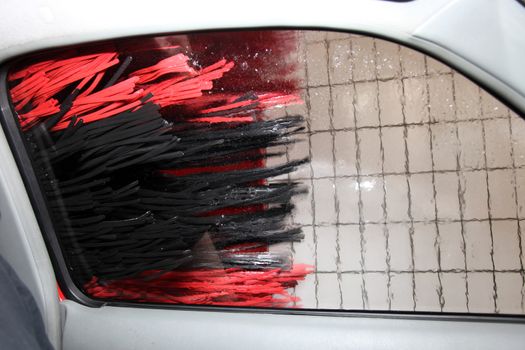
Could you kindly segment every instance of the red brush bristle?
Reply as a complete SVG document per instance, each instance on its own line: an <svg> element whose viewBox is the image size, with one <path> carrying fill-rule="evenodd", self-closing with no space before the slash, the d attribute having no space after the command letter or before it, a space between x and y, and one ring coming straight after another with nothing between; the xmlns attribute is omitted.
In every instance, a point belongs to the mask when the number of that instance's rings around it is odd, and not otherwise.
<svg viewBox="0 0 525 350"><path fill-rule="evenodd" d="M130 76L136 76L140 78L139 83L144 84L155 80L167 74L180 73L185 73L191 75L197 75L197 73L188 63L189 59L186 55L182 54L178 54L167 58L160 61L155 65L138 70L130 74Z"/></svg>
<svg viewBox="0 0 525 350"><path fill-rule="evenodd" d="M278 307L293 307L298 300L287 292L307 275L312 272L312 266L298 264L288 271L280 269L275 269L260 271L249 271L238 269L205 269L186 271L173 271L164 273L153 281L148 280L148 276L160 274L158 270L147 272L136 278L124 279L106 282L102 286L95 277L85 286L86 291L95 298L180 304L195 304L241 306Z"/></svg>
<svg viewBox="0 0 525 350"><path fill-rule="evenodd" d="M93 93L103 77L103 72L119 62L114 52L96 55L90 55L77 59L68 59L48 62L46 65L36 64L11 75L12 80L23 76L22 81L10 90L23 128L31 127L39 118L48 117L59 112L56 100L50 97L65 89L72 83L80 81L76 88L81 92L74 102L71 108L54 127L53 132L65 129L73 116L77 116L87 123L106 118L137 107L144 103L139 100L150 93L152 96L151 100L163 107L178 104L183 104L187 101L202 96L202 92L213 88L212 81L220 78L233 67L233 63L222 60L198 72L187 64L188 57L181 53L163 60L155 65L141 69L132 73L130 78ZM180 73L176 76L154 83L150 83L168 73ZM29 104L36 106L27 112L22 112ZM85 90L81 91L90 81L92 82ZM142 88L136 85L141 84Z"/></svg>
<svg viewBox="0 0 525 350"><path fill-rule="evenodd" d="M16 106L17 110L21 110L30 102L37 105L46 101L53 96L73 83L77 81L92 77L99 72L104 71L113 66L120 63L115 52L90 55L69 59L53 61L41 67L41 65L31 66L12 75L11 79L22 76L24 78L20 83L11 89L11 96Z"/></svg>

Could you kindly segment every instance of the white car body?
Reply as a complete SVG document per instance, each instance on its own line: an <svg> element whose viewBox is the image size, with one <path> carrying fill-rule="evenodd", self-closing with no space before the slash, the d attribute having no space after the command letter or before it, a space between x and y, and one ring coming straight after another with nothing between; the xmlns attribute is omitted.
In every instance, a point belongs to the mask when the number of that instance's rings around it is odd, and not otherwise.
<svg viewBox="0 0 525 350"><path fill-rule="evenodd" d="M460 71L491 91L521 114L525 114L525 7L516 0L417 0L410 2L392 2L376 0L359 0L311 2L302 1L226 2L207 0L198 2L163 0L149 2L127 1L3 0L0 4L0 63L6 64L14 57L39 50L107 39L149 34L187 32L198 30L277 27L308 28L360 32L388 38L428 53ZM372 318L357 314L337 318L337 314L301 315L275 315L249 312L160 310L141 308L104 307L93 309L68 301L59 304L52 265L32 207L12 153L4 134L0 128L0 253L8 260L32 291L43 314L49 337L57 349L96 349L237 348L299 348L303 349L348 348L436 349L440 348L483 349L487 348L518 349L525 345L525 325L520 322L501 322L494 320L481 323L468 318L461 322L416 318L381 316Z"/></svg>

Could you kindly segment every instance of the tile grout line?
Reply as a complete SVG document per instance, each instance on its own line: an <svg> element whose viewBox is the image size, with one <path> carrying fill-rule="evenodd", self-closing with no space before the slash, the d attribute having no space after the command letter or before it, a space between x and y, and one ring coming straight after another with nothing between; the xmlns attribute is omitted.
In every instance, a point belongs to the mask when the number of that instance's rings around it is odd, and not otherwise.
<svg viewBox="0 0 525 350"><path fill-rule="evenodd" d="M385 274L389 273L394 274L412 274L413 272L420 273L431 273L435 274L440 273L446 273L463 274L467 272L470 273L494 273L492 272L501 273L525 273L525 270L521 269L504 269L500 270L484 269L475 269L466 271L462 269L445 269L441 270L437 269L431 269L413 270L411 269L407 270L403 270L393 269L388 272L384 270L342 270L341 273L344 274L359 274L363 273L368 274ZM321 274L336 273L336 271L317 271Z"/></svg>
<svg viewBox="0 0 525 350"><path fill-rule="evenodd" d="M292 241L290 245L290 251L292 259L292 263L296 254L294 241ZM288 163L290 162L289 149L289 145L285 145L285 150L286 162ZM290 218L292 223L296 222L295 221L295 217L293 209L290 213ZM296 295L296 286L292 287L292 295L295 299ZM285 116L289 117L288 107L284 107ZM287 176L287 181L288 183L292 182L290 173L288 173ZM293 300L293 306L297 308L297 300ZM299 48L297 46L297 52L299 52ZM298 39L298 41L300 40L302 39ZM302 227L301 230L302 232Z"/></svg>
<svg viewBox="0 0 525 350"><path fill-rule="evenodd" d="M285 150L285 154L286 162L288 163L290 162L289 147L291 145L286 144L285 146L284 144ZM291 173L288 173L287 176L286 182L290 183L292 180ZM285 116L288 117L290 116L287 105L286 107L284 107ZM293 210L290 214L290 217L293 224L295 221L295 216L293 212ZM292 253L295 253L294 246L294 242L291 242L291 247Z"/></svg>
<svg viewBox="0 0 525 350"><path fill-rule="evenodd" d="M508 120L510 140L512 165L513 165L513 177L514 187L513 185L514 192L513 192L515 203L516 213L517 231L517 235L519 251L519 259L521 270L520 274L522 279L521 298L521 309L522 313L525 312L525 275L523 271L524 267L523 254L523 249L521 237L521 224L519 218L519 206L517 186L517 182L516 163L514 149L513 132L511 114L509 109L508 112Z"/></svg>
<svg viewBox="0 0 525 350"><path fill-rule="evenodd" d="M332 140L332 166L333 176L332 178L334 190L334 203L336 214L336 266L338 286L339 296L339 309L343 309L343 297L341 268L340 231L338 226L340 215L340 211L338 195L336 162L335 139L335 135L333 121L333 104L332 89L330 67L330 52L328 39L325 43L327 63L327 74L329 90L329 123Z"/></svg>
<svg viewBox="0 0 525 350"><path fill-rule="evenodd" d="M416 299L415 269L414 246L414 219L412 213L412 205L410 179L409 154L408 147L408 128L406 124L406 104L405 106L406 99L404 83L402 80L402 112L404 128L403 132L403 136L405 151L405 173L407 173L406 179L407 187L407 198L408 202L407 215L409 219L409 234L412 275L412 288L413 310L414 312L416 309ZM400 58L401 77L404 73L403 62L401 54L401 47L398 45L398 54Z"/></svg>
<svg viewBox="0 0 525 350"><path fill-rule="evenodd" d="M389 233L389 229L387 223L388 216L386 194L386 188L384 171L385 157L382 128L382 114L380 102L379 83L376 78L376 97L378 113L379 127L380 152L381 162L381 172L383 195L383 201L382 205L383 213L383 219L386 223L383 225L383 233L385 240L385 260L387 272L387 298L388 310L391 310L392 305L391 290L391 276L389 272L391 268L390 261L391 260L389 242L390 238ZM377 40L373 39L373 48L375 55L375 73L377 78L377 67L378 57L376 41Z"/></svg>
<svg viewBox="0 0 525 350"><path fill-rule="evenodd" d="M316 308L320 307L319 306L319 302L318 291L319 283L317 271L318 261L317 253L318 245L316 227L314 224L316 224L316 219L314 181L314 175L312 163L311 161L308 163L310 168L310 172L312 176L309 180L310 180L311 190L311 194L310 205L312 213L312 220L313 228L312 226L314 245L314 261L315 267L314 282L315 300ZM308 117L307 122L307 127L309 131L311 129L310 120L310 114L311 110L309 89L307 87L306 92L306 104ZM309 134L308 138L309 150L309 158L312 159L312 144L311 137ZM309 74L308 65L306 62L305 67L305 75L308 85L309 78ZM305 43L304 48L305 52L304 53L305 60L307 56L306 51L308 47L308 43Z"/></svg>
<svg viewBox="0 0 525 350"><path fill-rule="evenodd" d="M388 221L365 221L361 224L370 225L374 225L397 224L403 224L407 225L412 222L416 224L434 224L437 220L412 220L414 221L406 220L392 220ZM437 222L444 224L457 223L466 222L464 223L475 222L480 223L489 221L489 218L483 219L476 219L438 219ZM492 222L511 221L517 221L516 217L509 217L505 218L492 218ZM356 226L360 224L359 222L347 222L343 223L339 223L340 226ZM320 227L327 227L332 225L330 224L317 224L313 226ZM307 227L313 225L304 224L303 226ZM518 220L525 220L525 219L521 218Z"/></svg>
<svg viewBox="0 0 525 350"><path fill-rule="evenodd" d="M304 38L302 34L298 30L296 35L297 41L296 51L298 55L299 63L301 60L300 54L305 54L304 50L305 44ZM290 144L284 145L285 149L285 154L287 163L291 162L290 161ZM290 250L293 258L296 252L295 249L295 242L291 241ZM295 215L293 209L290 213L291 223L294 224L295 222ZM292 177L291 173L288 173L286 182L291 183L292 181ZM290 116L288 106L284 107L285 116ZM293 293L294 297L296 292L296 287L293 287ZM306 69L306 62L303 60L305 69ZM296 306L298 302L294 301L294 306ZM306 80L306 73L304 77Z"/></svg>
<svg viewBox="0 0 525 350"><path fill-rule="evenodd" d="M451 120L431 121L431 120L424 122L410 122L408 123L404 122L400 124L386 124L381 126L381 128L411 127L412 126L423 126L439 124L465 124L473 122L478 122L482 120L486 121L499 120L507 120L507 117L493 117L481 119L480 118L474 119L475 118L469 119ZM339 132L343 131L368 130L372 130L379 129L380 125L363 125L365 126L353 127L346 127L341 128L325 129L310 131L306 131L298 132L298 134L309 134L311 135L321 133L328 133L332 131Z"/></svg>
<svg viewBox="0 0 525 350"><path fill-rule="evenodd" d="M408 79L421 78L427 79L430 78L444 76L451 76L453 73L437 73L433 74L425 74L410 76L402 76L400 79L396 77L388 78L364 79L358 80L354 80L353 83L364 83L383 82L387 82L395 80L399 80L403 81ZM306 88L315 88L328 87L328 85L326 84L311 85L307 83ZM348 81L341 83L333 83L332 87L333 86L342 86L349 85ZM326 43L326 41L320 41L316 43Z"/></svg>
<svg viewBox="0 0 525 350"><path fill-rule="evenodd" d="M494 237L493 233L492 212L490 202L491 197L490 195L489 176L489 172L486 168L488 167L487 155L486 154L487 149L486 144L486 134L485 121L481 119L482 130L483 144L483 154L485 170L485 181L487 189L487 197L488 219L490 235L491 246L490 247L490 255L492 267L493 287L493 297L494 311L496 314L499 313L498 306L498 293L497 288L495 271L494 252ZM483 115L481 96L481 92L479 95L480 102L479 105L481 109L481 115ZM478 86L478 92L480 89Z"/></svg>
<svg viewBox="0 0 525 350"><path fill-rule="evenodd" d="M438 270L441 270L442 265L441 262L441 248L440 244L441 240L440 233L440 228L437 221L438 219L437 197L435 167L433 140L433 134L431 124L428 124L429 142L431 165L432 189L433 193L435 224L436 235L434 242L434 249L436 250L436 254L438 266ZM443 294L442 275L438 272L437 275L439 287L438 288L437 292L440 310L442 313L445 306L445 300ZM426 96L427 102L426 107L430 121L432 118L430 107L430 92L428 79L425 79L426 89ZM425 70L428 74L428 63L427 56L424 56Z"/></svg>
<svg viewBox="0 0 525 350"><path fill-rule="evenodd" d="M365 257L364 251L366 242L364 235L363 204L361 186L360 187L361 177L360 172L361 174L360 156L361 158L360 142L357 128L354 132L356 151L356 171L357 175L356 179L358 192L358 206L359 222L360 244L360 265L362 273L361 276L361 287L362 309L368 308L368 296L366 288L366 282L364 273ZM355 84L352 79L353 96L352 97L352 104L354 120L354 125L357 126L356 89ZM351 65L353 71L354 66L353 43L350 39Z"/></svg>
<svg viewBox="0 0 525 350"><path fill-rule="evenodd" d="M386 176L403 176L425 174L454 174L458 172L458 169L452 169L448 170L436 170L432 171L428 170L407 172L396 172L374 173L362 174L359 176L366 177L381 177L383 173ZM465 170L461 170L462 173L466 173L479 172L487 170L493 172L491 171L504 170L518 170L525 169L525 166L519 166L515 167L500 167L478 168L469 168ZM353 178L357 177L357 175L339 175L338 178ZM317 177L312 177L315 179L329 179L333 176L319 176ZM299 177L295 180L308 180L311 178L301 178ZM275 180L278 181L287 181L285 180Z"/></svg>
<svg viewBox="0 0 525 350"><path fill-rule="evenodd" d="M458 143L458 152L456 155L456 171L458 190L458 198L460 221L459 219L461 234L461 249L463 256L463 261L465 272L465 298L466 308L467 312L470 312L470 303L469 286L467 268L467 256L466 247L465 230L464 207L466 203L465 196L465 190L462 185L462 180L461 182L463 172L461 168L461 155L462 149L461 144L461 140L459 136L459 131L457 123L455 129L456 138ZM453 95L455 99L455 72L453 75ZM457 118L457 109L456 111L456 120ZM456 103L456 99L454 102Z"/></svg>
<svg viewBox="0 0 525 350"><path fill-rule="evenodd" d="M296 49L298 55L306 55L305 49L306 45L306 41L304 39L304 33L297 31L297 44ZM306 71L306 57L299 57L299 62L303 61L305 72L303 77L305 81L307 80ZM294 241L291 244L292 261L294 261L296 253ZM290 213L291 222L294 226L296 223L296 219L295 214L293 209ZM290 157L289 152L288 145L286 145L286 156L287 162L290 162ZM293 286L293 296L296 297L297 295L297 286ZM287 105L285 108L285 115L287 116L291 115L289 113L288 106ZM298 307L297 300L294 300L293 303L294 307ZM288 174L288 182L291 183L291 176L292 175ZM308 116L304 116L306 120ZM301 224L301 231L303 227ZM306 124L308 122L305 120Z"/></svg>

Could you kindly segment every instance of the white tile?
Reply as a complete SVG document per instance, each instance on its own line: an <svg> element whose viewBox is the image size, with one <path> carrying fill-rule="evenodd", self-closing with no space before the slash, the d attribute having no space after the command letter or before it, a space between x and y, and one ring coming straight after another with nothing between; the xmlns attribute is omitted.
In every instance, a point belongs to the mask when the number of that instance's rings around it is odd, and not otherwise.
<svg viewBox="0 0 525 350"><path fill-rule="evenodd" d="M297 302L297 306L302 308L309 309L313 309L317 308L316 293L316 274L310 274L305 276L305 280L301 281L295 288L295 296L301 299Z"/></svg>
<svg viewBox="0 0 525 350"><path fill-rule="evenodd" d="M298 195L292 197L292 202L294 205L294 209L292 213L292 219L294 223L299 224L313 224L313 212L312 197L313 193L310 181L306 181L302 184L306 187L307 191L306 193Z"/></svg>
<svg viewBox="0 0 525 350"><path fill-rule="evenodd" d="M297 265L297 263L307 264L315 267L315 250L314 235L314 231L312 226L303 226L302 229L304 235L304 239L299 242L294 242L293 246L294 252L294 261Z"/></svg>
<svg viewBox="0 0 525 350"><path fill-rule="evenodd" d="M429 56L426 56L427 64L427 68L428 74L434 75L435 74L444 74L449 73L451 72L451 68L435 59Z"/></svg>
<svg viewBox="0 0 525 350"><path fill-rule="evenodd" d="M412 263L411 242L408 224L397 224L392 223L388 224L389 236L389 242L390 264L391 269L395 271L407 271L412 270Z"/></svg>
<svg viewBox="0 0 525 350"><path fill-rule="evenodd" d="M520 224L519 231L520 229L520 234L521 248L522 246L521 253L521 261L524 262L525 262L525 221L521 220L520 219Z"/></svg>
<svg viewBox="0 0 525 350"><path fill-rule="evenodd" d="M412 292L413 288L412 274L405 273L403 274L393 274L391 278L390 292L391 306L391 310L412 311L414 306L414 301Z"/></svg>
<svg viewBox="0 0 525 350"><path fill-rule="evenodd" d="M482 117L485 118L497 118L504 117L508 115L508 110L504 105L491 95L485 91L481 89L481 95Z"/></svg>
<svg viewBox="0 0 525 350"><path fill-rule="evenodd" d="M398 125L403 124L402 97L403 95L402 88L402 84L400 80L389 80L384 82L380 81L378 83L379 101L381 125Z"/></svg>
<svg viewBox="0 0 525 350"><path fill-rule="evenodd" d="M291 79L297 81L299 87L306 87L308 83L307 84L306 67L306 43L303 39L303 35L297 34L297 41L295 46L290 52L286 60L286 63L291 64L296 64L295 70L289 74Z"/></svg>
<svg viewBox="0 0 525 350"><path fill-rule="evenodd" d="M328 84L327 54L326 46L324 42L316 42L314 43L308 43L306 47L306 60L307 64L308 86L315 86L324 85Z"/></svg>
<svg viewBox="0 0 525 350"><path fill-rule="evenodd" d="M365 270L386 270L386 242L383 225L379 224L366 224L363 235L364 239L364 264Z"/></svg>
<svg viewBox="0 0 525 350"><path fill-rule="evenodd" d="M465 274L453 273L442 273L441 278L443 290L443 300L444 298L443 312L467 312L466 282L465 278Z"/></svg>
<svg viewBox="0 0 525 350"><path fill-rule="evenodd" d="M377 174L382 172L381 140L378 129L362 129L357 131L359 145L360 155L359 161L361 174Z"/></svg>
<svg viewBox="0 0 525 350"><path fill-rule="evenodd" d="M407 130L407 141L409 164L409 172L432 171L432 161L430 147L430 135L427 125L423 126L410 126Z"/></svg>
<svg viewBox="0 0 525 350"><path fill-rule="evenodd" d="M340 283L339 282L336 273L324 273L322 274L318 274L318 302L319 300L318 309L340 309L341 303Z"/></svg>
<svg viewBox="0 0 525 350"><path fill-rule="evenodd" d="M430 116L432 121L451 121L455 120L455 110L453 94L453 88L452 77L448 75L438 75L440 76L435 76L428 79L428 83L430 107Z"/></svg>
<svg viewBox="0 0 525 350"><path fill-rule="evenodd" d="M326 33L326 38L329 40L334 40L347 39L351 38L351 34L345 32L329 31L327 32Z"/></svg>
<svg viewBox="0 0 525 350"><path fill-rule="evenodd" d="M310 136L311 148L312 156L311 161L311 165L313 169L313 174L314 178L325 177L334 175L333 162L333 138L330 132L323 132L321 133L317 133Z"/></svg>
<svg viewBox="0 0 525 350"><path fill-rule="evenodd" d="M461 122L457 123L460 155L460 164L462 169L479 169L484 167L483 129L481 121L472 121L470 122Z"/></svg>
<svg viewBox="0 0 525 350"><path fill-rule="evenodd" d="M409 78L403 80L405 108L405 119L407 124L416 123L429 122L429 112L427 90L428 92L427 85L425 78Z"/></svg>
<svg viewBox="0 0 525 350"><path fill-rule="evenodd" d="M458 141L456 133L456 126L451 123L439 123L431 126L432 138L432 144L433 148L432 151L435 170L454 170L457 168L458 146Z"/></svg>
<svg viewBox="0 0 525 350"><path fill-rule="evenodd" d="M276 243L269 245L268 250L269 252L279 254L283 254L288 255L292 253L292 242L279 242L281 243Z"/></svg>
<svg viewBox="0 0 525 350"><path fill-rule="evenodd" d="M374 39L370 37L358 37L360 38L353 37L351 40L351 45L353 69L353 77L354 81L371 80L376 79L376 62L374 44Z"/></svg>
<svg viewBox="0 0 525 350"><path fill-rule="evenodd" d="M314 88L309 88L309 96L310 106L309 121L310 131L319 131L328 130L331 128L330 113L330 92L328 87L316 87Z"/></svg>
<svg viewBox="0 0 525 350"><path fill-rule="evenodd" d="M384 201L383 182L381 177L361 177L359 186L361 190L361 195L363 206L362 205L363 213L363 217L364 221L368 221L375 222L382 220L384 215L383 206Z"/></svg>
<svg viewBox="0 0 525 350"><path fill-rule="evenodd" d="M329 52L329 68L330 80L331 84L336 84L347 83L351 81L352 75L352 63L350 43L350 39L343 39L341 40L336 40L330 41L328 46Z"/></svg>
<svg viewBox="0 0 525 350"><path fill-rule="evenodd" d="M497 303L498 312L504 314L523 314L522 301L523 279L520 273L496 273L495 276L498 294Z"/></svg>
<svg viewBox="0 0 525 350"><path fill-rule="evenodd" d="M363 279L361 274L342 274L343 304L343 309L348 310L361 310L364 308L362 294L362 287Z"/></svg>
<svg viewBox="0 0 525 350"><path fill-rule="evenodd" d="M480 119L480 112L481 108L480 103L479 87L475 84L460 74L454 72L453 76L455 96L457 120Z"/></svg>
<svg viewBox="0 0 525 350"><path fill-rule="evenodd" d="M383 165L385 173L401 173L405 172L406 160L404 136L404 127L386 127L382 128L382 139L384 154L384 161Z"/></svg>
<svg viewBox="0 0 525 350"><path fill-rule="evenodd" d="M515 181L518 201L518 213L520 218L521 218L525 217L525 169L517 169L515 170L516 174L516 183Z"/></svg>
<svg viewBox="0 0 525 350"><path fill-rule="evenodd" d="M435 245L437 237L435 223L414 223L413 245L414 255L414 265L416 270L436 270L439 268L438 263L437 248Z"/></svg>
<svg viewBox="0 0 525 350"><path fill-rule="evenodd" d="M421 76L426 74L425 59L423 54L404 46L401 46L400 51L400 59L401 63L402 71L404 77Z"/></svg>
<svg viewBox="0 0 525 350"><path fill-rule="evenodd" d="M335 129L351 128L355 126L354 113L354 88L350 85L339 85L337 86L332 86L331 90L332 92L332 107L333 111L332 122Z"/></svg>
<svg viewBox="0 0 525 350"><path fill-rule="evenodd" d="M297 224L308 225L313 224L313 216L312 195L313 193L310 181L305 181L303 184L307 189L306 193L300 194L292 197L292 202L294 206L292 213L292 221Z"/></svg>
<svg viewBox="0 0 525 350"><path fill-rule="evenodd" d="M409 205L407 176L402 175L388 175L384 177L385 184L386 200L387 221L405 221L409 219L408 212L408 205Z"/></svg>
<svg viewBox="0 0 525 350"><path fill-rule="evenodd" d="M465 219L484 219L488 218L488 212L487 197L488 199L486 180L486 175L484 171L472 171L468 172L464 172L460 174L461 188L463 213Z"/></svg>
<svg viewBox="0 0 525 350"><path fill-rule="evenodd" d="M288 163L287 162L286 151L286 147L275 147L272 149L267 149L268 152L274 152L279 153L283 152L286 153L278 156L274 156L266 158L266 163L264 164L268 167L274 167ZM288 179L289 174L281 174L281 175L270 177L271 181L287 181Z"/></svg>
<svg viewBox="0 0 525 350"><path fill-rule="evenodd" d="M384 40L376 39L375 44L376 44L377 62L377 75L378 79L388 79L398 77L400 77L401 73L400 59L399 54L399 47L397 44Z"/></svg>
<svg viewBox="0 0 525 350"><path fill-rule="evenodd" d="M269 109L267 109L263 112L265 117L271 119L277 118L281 118L285 116L286 114L286 109L283 107L285 106L277 106Z"/></svg>
<svg viewBox="0 0 525 350"><path fill-rule="evenodd" d="M355 178L337 178L336 180L337 196L339 204L339 222L344 223L359 223L359 187Z"/></svg>
<svg viewBox="0 0 525 350"><path fill-rule="evenodd" d="M341 264L341 271L356 271L361 270L361 235L358 225L340 225L339 228L340 254Z"/></svg>
<svg viewBox="0 0 525 350"><path fill-rule="evenodd" d="M265 164L268 167L272 167L280 165L287 162L286 154L287 150L286 146L279 146L277 147L273 147L268 149L268 153L285 153L283 154L278 156L274 156L267 158L266 157Z"/></svg>
<svg viewBox="0 0 525 350"><path fill-rule="evenodd" d="M492 246L490 234L490 227L488 221L481 222L464 222L467 259L467 268L470 270L475 270L492 269L492 265L491 256Z"/></svg>
<svg viewBox="0 0 525 350"><path fill-rule="evenodd" d="M440 311L440 302L438 293L439 287L439 282L438 277L436 273L415 273L415 279L416 311Z"/></svg>
<svg viewBox="0 0 525 350"><path fill-rule="evenodd" d="M525 121L515 113L511 111L510 115L512 130L512 145L513 149L514 161L516 166L521 166L525 165Z"/></svg>
<svg viewBox="0 0 525 350"><path fill-rule="evenodd" d="M334 224L330 226L324 226L316 227L315 231L317 236L317 271L331 272L337 270L337 239L337 228Z"/></svg>
<svg viewBox="0 0 525 350"><path fill-rule="evenodd" d="M492 273L478 272L467 273L469 296L469 311L472 313L495 313L494 298L494 286Z"/></svg>
<svg viewBox="0 0 525 350"><path fill-rule="evenodd" d="M511 167L512 165L510 138L509 121L506 119L498 119L494 120L490 120L484 121L486 147L487 167Z"/></svg>
<svg viewBox="0 0 525 350"><path fill-rule="evenodd" d="M460 270L465 270L465 246L463 241L461 224L458 222L453 222L449 223L439 223L440 242L441 266L442 270L451 270L455 269Z"/></svg>
<svg viewBox="0 0 525 350"><path fill-rule="evenodd" d="M299 96L301 97L302 101L301 103L292 104L285 107L288 115L300 115L308 119L308 110L307 106L305 102L308 98L307 97L307 89L302 89L298 91Z"/></svg>
<svg viewBox="0 0 525 350"><path fill-rule="evenodd" d="M335 207L335 201L334 197L335 193L335 184L333 179L314 179L314 199L315 221L316 224L333 224L337 222L337 217Z"/></svg>
<svg viewBox="0 0 525 350"><path fill-rule="evenodd" d="M379 126L378 94L377 85L375 82L359 82L355 84L355 102L356 124L357 127L372 126Z"/></svg>
<svg viewBox="0 0 525 350"><path fill-rule="evenodd" d="M356 154L355 131L339 131L335 133L335 155L336 159L335 164L336 176L344 176L355 175L357 174L356 163Z"/></svg>
<svg viewBox="0 0 525 350"><path fill-rule="evenodd" d="M494 170L488 172L488 178L490 194L490 209L492 218L504 218L515 217L516 213L516 200L514 190L514 175L513 170Z"/></svg>
<svg viewBox="0 0 525 350"><path fill-rule="evenodd" d="M388 310L388 298L387 279L387 275L383 273L365 273L365 287L367 298L367 305L364 306L370 310Z"/></svg>
<svg viewBox="0 0 525 350"><path fill-rule="evenodd" d="M520 269L521 267L520 261L519 238L518 226L516 220L506 220L504 221L493 221L492 224L494 248L494 264L496 270L501 270Z"/></svg>
<svg viewBox="0 0 525 350"><path fill-rule="evenodd" d="M437 215L439 219L455 220L460 219L459 197L458 192L458 177L456 173L452 172L453 173L436 173L434 176L436 194L437 210Z"/></svg>
<svg viewBox="0 0 525 350"><path fill-rule="evenodd" d="M290 161L305 159L310 157L309 143L308 136L304 137L302 136L297 138L296 142L287 146L288 157ZM297 168L294 172L290 173L290 179L308 179L312 177L312 170L309 162Z"/></svg>
<svg viewBox="0 0 525 350"><path fill-rule="evenodd" d="M308 30L304 30L304 38L307 43L314 42L324 41L327 37L327 31Z"/></svg>
<svg viewBox="0 0 525 350"><path fill-rule="evenodd" d="M435 220L435 210L433 194L432 175L430 174L414 174L409 177L411 204L410 209L414 220Z"/></svg>

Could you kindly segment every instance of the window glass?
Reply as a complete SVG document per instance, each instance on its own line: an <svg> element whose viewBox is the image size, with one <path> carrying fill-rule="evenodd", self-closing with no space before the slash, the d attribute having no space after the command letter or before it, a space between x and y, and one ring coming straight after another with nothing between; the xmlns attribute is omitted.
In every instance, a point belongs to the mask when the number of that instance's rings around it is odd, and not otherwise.
<svg viewBox="0 0 525 350"><path fill-rule="evenodd" d="M241 31L135 38L55 51L20 61L11 69L8 80L12 105L36 172L71 276L82 291L94 299L157 303L321 309L523 314L525 293L521 228L525 198L525 149L523 120L467 78L432 58L408 48L368 36L312 31Z"/></svg>

